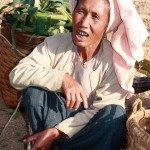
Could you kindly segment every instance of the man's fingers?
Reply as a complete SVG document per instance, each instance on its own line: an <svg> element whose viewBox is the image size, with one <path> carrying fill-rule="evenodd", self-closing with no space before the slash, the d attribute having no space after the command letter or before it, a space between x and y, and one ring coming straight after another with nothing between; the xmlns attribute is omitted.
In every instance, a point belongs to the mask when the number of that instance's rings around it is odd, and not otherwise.
<svg viewBox="0 0 150 150"><path fill-rule="evenodd" d="M80 98L80 94L76 94L76 100L75 104L73 108L75 109L73 110L77 110L79 108L80 104L82 101L81 96Z"/></svg>
<svg viewBox="0 0 150 150"><path fill-rule="evenodd" d="M66 93L65 91L66 101L66 107L69 108L71 99L71 96L69 91L67 91Z"/></svg>
<svg viewBox="0 0 150 150"><path fill-rule="evenodd" d="M62 86L62 91L64 92L66 99L66 107L68 108L72 108L76 109L78 108L80 104L80 100L82 100L83 104L83 105L85 109L88 108L87 99L82 88L80 84L69 75L67 74L65 74L63 79ZM77 95L79 94L79 96L75 96Z"/></svg>
<svg viewBox="0 0 150 150"><path fill-rule="evenodd" d="M71 94L71 98L69 108L73 108L76 100L75 93L73 91Z"/></svg>
<svg viewBox="0 0 150 150"><path fill-rule="evenodd" d="M88 104L87 99L84 93L82 92L81 91L81 95L83 106L86 110L88 108Z"/></svg>
<svg viewBox="0 0 150 150"><path fill-rule="evenodd" d="M23 140L25 143L31 142L36 140L37 138L36 134L31 136L30 136Z"/></svg>
<svg viewBox="0 0 150 150"><path fill-rule="evenodd" d="M82 89L78 88L78 90L76 89L77 90L72 90L72 92L69 92L69 90L67 91L65 91L66 101L66 107L68 108L72 108L76 110L79 108L81 101L83 104L83 106L86 110L88 108L88 104L87 99Z"/></svg>

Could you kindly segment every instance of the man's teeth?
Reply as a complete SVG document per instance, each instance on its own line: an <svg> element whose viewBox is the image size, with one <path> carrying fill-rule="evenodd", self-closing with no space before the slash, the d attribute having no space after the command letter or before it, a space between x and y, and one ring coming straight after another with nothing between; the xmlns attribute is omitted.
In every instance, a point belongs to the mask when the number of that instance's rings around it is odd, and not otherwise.
<svg viewBox="0 0 150 150"><path fill-rule="evenodd" d="M88 36L88 34L82 31L79 31L78 29L77 33L82 36Z"/></svg>

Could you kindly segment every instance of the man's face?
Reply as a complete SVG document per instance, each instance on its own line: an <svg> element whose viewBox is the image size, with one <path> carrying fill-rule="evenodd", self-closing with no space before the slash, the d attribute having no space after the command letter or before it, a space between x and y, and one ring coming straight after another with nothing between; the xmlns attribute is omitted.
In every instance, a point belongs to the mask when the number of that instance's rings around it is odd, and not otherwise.
<svg viewBox="0 0 150 150"><path fill-rule="evenodd" d="M75 44L80 47L88 47L93 45L97 45L99 44L108 24L109 16L109 7L107 3L103 0L79 0L78 4L75 9L73 15L73 39Z"/></svg>

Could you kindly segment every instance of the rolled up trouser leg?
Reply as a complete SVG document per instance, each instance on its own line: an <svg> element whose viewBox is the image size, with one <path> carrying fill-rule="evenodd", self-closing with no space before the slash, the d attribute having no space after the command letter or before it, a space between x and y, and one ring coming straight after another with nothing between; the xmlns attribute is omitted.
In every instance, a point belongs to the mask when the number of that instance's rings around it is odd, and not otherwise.
<svg viewBox="0 0 150 150"><path fill-rule="evenodd" d="M52 128L53 127L69 116L69 115L74 111L70 109L66 109L65 100L65 99L62 93L57 93L48 91L38 87L29 87L23 91L23 99L22 99L25 109L26 113L32 128L34 134L48 128Z"/></svg>

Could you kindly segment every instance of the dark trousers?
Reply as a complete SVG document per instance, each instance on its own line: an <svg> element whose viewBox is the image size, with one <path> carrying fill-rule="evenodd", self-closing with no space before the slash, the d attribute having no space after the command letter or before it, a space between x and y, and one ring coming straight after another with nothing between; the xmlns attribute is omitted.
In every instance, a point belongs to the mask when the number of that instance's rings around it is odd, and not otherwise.
<svg viewBox="0 0 150 150"><path fill-rule="evenodd" d="M59 144L60 150L119 150L124 142L126 129L125 127L126 117L125 110L121 106L115 105L109 105L99 110L99 111L89 122L87 125L71 138L62 138L55 142ZM63 120L78 113L78 112L83 110L81 106L76 112L71 109L66 109L64 95L61 93L52 92L36 87L29 87L23 91L23 102L26 112L27 115L32 128L33 132L36 133L43 130L47 128L51 128L58 124Z"/></svg>

